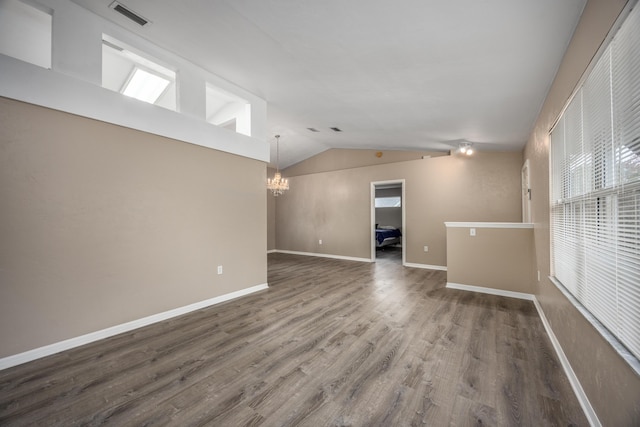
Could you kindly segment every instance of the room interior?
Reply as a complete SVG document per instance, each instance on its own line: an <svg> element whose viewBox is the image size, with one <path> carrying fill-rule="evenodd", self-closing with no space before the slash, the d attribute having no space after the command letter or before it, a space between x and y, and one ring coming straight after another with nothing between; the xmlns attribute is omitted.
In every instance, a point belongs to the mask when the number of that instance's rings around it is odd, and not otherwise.
<svg viewBox="0 0 640 427"><path fill-rule="evenodd" d="M178 29L188 26L188 16L171 8L158 10L149 29L141 30L119 16L110 19L108 3L88 0L43 0L24 3L41 11L53 29L50 41L54 54L20 59L6 49L0 55L0 236L0 376L40 360L147 327L153 328L204 308L233 303L250 313L260 302L261 292L270 292L269 262L289 256L326 263L339 270L342 262L365 266L375 261L372 220L372 183L403 181L402 263L393 267L412 274L449 276L447 282L464 283L535 302L531 312L540 318L587 421L592 425L633 425L640 420L640 375L552 282L549 198L549 133L593 59L636 2L595 0L570 3L575 26L561 33L549 30L548 55L558 60L531 74L547 73L535 94L514 92L514 103L487 107L489 128L500 128L495 135L452 132L461 122L438 116L429 100L415 100L410 111L395 111L377 130L369 117L353 112L354 99L340 101L339 93L364 84L353 78L328 91L319 79L288 61L305 51L307 39L292 41L278 54L283 66L268 66L275 59L262 57L258 52L275 52L270 44L258 45L253 55L242 55L246 39L229 40L218 65L213 57L193 60L194 49L207 47L203 39L181 52L180 38L168 39L159 22L174 12ZM175 71L181 84L169 83L181 95L155 106L126 97L103 83L105 40L121 49L144 52ZM497 267L482 269L495 260L482 258L482 248L469 248L468 224L518 224L523 220L522 168L526 163L530 176L530 226L509 230L478 227L478 236L505 245ZM233 6L222 0L214 5L233 17L244 16L242 30L252 37L266 28L277 2L239 2ZM291 188L278 198L266 191L266 179L273 176L278 166ZM491 96L488 83L466 88L470 104ZM373 78L360 67L373 59L363 50L363 56L341 66L361 72L363 82ZM352 113L353 132L329 113L331 105L340 105L346 121ZM347 14L336 24L338 36L345 31L363 19ZM396 98L374 90L391 111L408 93L395 93ZM330 64L321 64L308 53L304 63L330 76ZM300 28L294 24L274 30L273 37L285 39ZM282 135L280 165L275 165L275 134ZM459 144L474 140L472 157L458 152ZM261 87L242 66L266 77ZM239 21L216 21L223 33ZM146 2L131 2L134 12L145 12ZM299 89L303 97L317 97L317 106L293 95ZM465 112L463 92L452 107ZM396 72L409 60L398 52ZM114 89L134 77L122 74ZM363 48L363 35L356 32L357 47ZM486 66L492 69L500 59L491 57ZM504 284L490 274L500 269ZM545 55L531 45L534 59ZM413 110L430 112L433 120ZM293 87L278 93L279 84ZM437 103L448 104L438 92ZM423 122L426 132L415 130Z"/></svg>
<svg viewBox="0 0 640 427"><path fill-rule="evenodd" d="M400 181L395 183L372 183L374 191L373 216L374 230L374 244L375 248L374 255L377 258L378 251L388 251L400 255L399 260L403 262L402 251L404 220L406 215L403 210L403 190L404 182Z"/></svg>

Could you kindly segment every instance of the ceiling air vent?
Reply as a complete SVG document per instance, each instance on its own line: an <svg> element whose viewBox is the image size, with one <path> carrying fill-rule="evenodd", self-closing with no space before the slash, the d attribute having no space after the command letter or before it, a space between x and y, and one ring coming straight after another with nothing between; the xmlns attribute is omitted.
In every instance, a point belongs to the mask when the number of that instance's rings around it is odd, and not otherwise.
<svg viewBox="0 0 640 427"><path fill-rule="evenodd" d="M108 6L111 8L141 26L147 25L150 21L136 13L127 7L116 1L114 1Z"/></svg>
<svg viewBox="0 0 640 427"><path fill-rule="evenodd" d="M311 127L308 127L307 129L312 132L319 132L319 130L315 128Z"/></svg>
<svg viewBox="0 0 640 427"><path fill-rule="evenodd" d="M335 132L342 132L342 130L337 127L331 127L330 129L334 131Z"/></svg>

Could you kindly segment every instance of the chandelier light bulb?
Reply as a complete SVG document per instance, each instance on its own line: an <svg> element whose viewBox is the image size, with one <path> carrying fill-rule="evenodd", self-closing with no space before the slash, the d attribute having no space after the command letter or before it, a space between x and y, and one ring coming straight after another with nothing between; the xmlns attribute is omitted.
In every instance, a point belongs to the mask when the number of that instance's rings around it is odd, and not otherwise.
<svg viewBox="0 0 640 427"><path fill-rule="evenodd" d="M283 179L281 174L279 170L279 141L280 135L276 135L276 148L277 152L276 161L276 172L273 178L267 179L267 189L271 190L274 196L278 196L282 194L289 189L289 184L287 179Z"/></svg>

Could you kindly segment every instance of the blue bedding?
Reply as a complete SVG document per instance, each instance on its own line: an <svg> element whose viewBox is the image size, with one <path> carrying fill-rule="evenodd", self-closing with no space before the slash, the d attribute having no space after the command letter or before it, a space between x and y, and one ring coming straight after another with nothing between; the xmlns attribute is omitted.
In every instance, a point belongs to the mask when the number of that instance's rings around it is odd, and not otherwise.
<svg viewBox="0 0 640 427"><path fill-rule="evenodd" d="M401 237L401 233L399 229L376 229L376 239L378 243L378 244L382 244L382 242L387 238Z"/></svg>

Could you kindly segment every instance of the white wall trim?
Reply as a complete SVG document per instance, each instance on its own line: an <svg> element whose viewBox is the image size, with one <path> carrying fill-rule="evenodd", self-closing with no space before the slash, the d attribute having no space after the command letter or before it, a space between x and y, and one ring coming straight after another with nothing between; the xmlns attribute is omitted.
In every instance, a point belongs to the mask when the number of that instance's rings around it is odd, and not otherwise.
<svg viewBox="0 0 640 427"><path fill-rule="evenodd" d="M279 252L275 249L270 249L272 250L267 250L267 254L269 254Z"/></svg>
<svg viewBox="0 0 640 427"><path fill-rule="evenodd" d="M412 263L404 263L403 265L406 267L416 268L427 269L443 271L447 271L447 266L430 265L426 264Z"/></svg>
<svg viewBox="0 0 640 427"><path fill-rule="evenodd" d="M269 285L265 283L216 297L173 309L104 329L76 337L0 359L0 370L5 369L54 354L126 332L175 317L207 307L241 297L256 292L267 289Z"/></svg>
<svg viewBox="0 0 640 427"><path fill-rule="evenodd" d="M330 254L314 253L296 251L284 250L276 250L273 252L280 253L296 255L309 256L328 258L336 259L371 263L373 260L366 258L353 257L337 255Z"/></svg>
<svg viewBox="0 0 640 427"><path fill-rule="evenodd" d="M445 222L445 226L451 228L466 228L470 227L479 228L524 228L528 229L530 228L534 228L534 223L513 223L491 222Z"/></svg>
<svg viewBox="0 0 640 427"><path fill-rule="evenodd" d="M535 298L533 294L511 291L499 289L491 288L469 285L447 282L446 287L450 289L455 289L473 292L502 296L533 301Z"/></svg>
<svg viewBox="0 0 640 427"><path fill-rule="evenodd" d="M541 306L535 297L534 297L533 301L549 338L561 364L567 376L577 398L591 427L601 427L602 425L599 420L595 411L591 405L579 381L568 360L547 319Z"/></svg>

